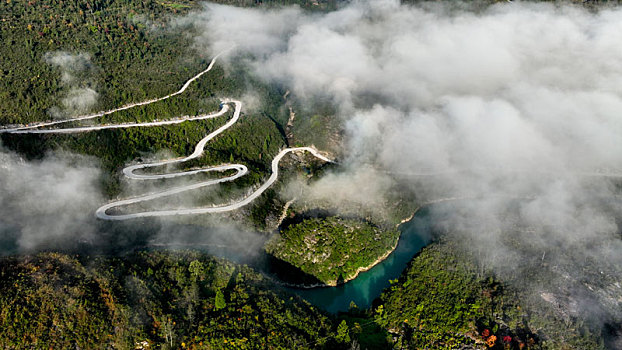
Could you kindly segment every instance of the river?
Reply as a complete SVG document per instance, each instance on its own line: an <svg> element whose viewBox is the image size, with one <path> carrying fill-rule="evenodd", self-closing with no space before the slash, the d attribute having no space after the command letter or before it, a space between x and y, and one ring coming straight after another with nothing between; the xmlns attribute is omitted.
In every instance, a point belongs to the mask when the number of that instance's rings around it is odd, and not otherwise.
<svg viewBox="0 0 622 350"><path fill-rule="evenodd" d="M384 289L390 285L390 280L398 278L414 255L430 242L430 221L428 213L430 208L426 207L418 211L410 221L400 225L401 236L396 249L384 260L369 270L361 273L353 280L335 287L325 287L305 289L288 288L289 290L305 299L314 305L331 313L348 310L352 301L361 309L370 307L374 299L378 297Z"/></svg>
<svg viewBox="0 0 622 350"><path fill-rule="evenodd" d="M369 270L361 273L353 280L335 287L320 287L307 289L285 288L298 295L317 307L332 313L348 310L352 301L361 309L370 307L374 299L380 296L381 292L390 285L390 280L398 278L409 262L430 240L430 225L431 221L429 213L432 206L426 206L418 211L412 219L398 226L401 233L396 249L385 259ZM199 249L211 255L218 256L240 264L246 264L271 276L278 279L271 271L270 261L267 257L262 248L267 238L264 234L249 232L241 232L237 235L214 235L210 237L209 242L199 243L204 235L204 229L193 225L179 225L163 232L174 232L174 237L164 238L164 241L194 242L186 244L163 243L163 244L152 243L149 247L159 249L182 248L190 246L194 249ZM240 247L239 241L251 242Z"/></svg>

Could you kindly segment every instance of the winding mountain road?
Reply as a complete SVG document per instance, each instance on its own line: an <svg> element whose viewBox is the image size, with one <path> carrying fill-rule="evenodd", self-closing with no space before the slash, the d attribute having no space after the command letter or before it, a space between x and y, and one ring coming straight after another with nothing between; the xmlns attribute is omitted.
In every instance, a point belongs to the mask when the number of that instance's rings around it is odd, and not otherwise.
<svg viewBox="0 0 622 350"><path fill-rule="evenodd" d="M248 173L248 168L241 164L228 164L173 173L157 174L136 174L137 170L172 164L183 163L198 158L203 154L205 146L209 141L235 124L239 119L242 106L241 102L237 100L227 99L222 100L221 109L215 113L196 116L184 116L172 120L140 123L129 123L53 129L38 129L43 127L96 118L123 110L164 100L184 92L192 82L212 69L218 57L225 52L221 52L213 58L207 68L188 80L179 91L159 98L131 104L110 110L64 120L47 122L26 126L12 128L0 129L0 133L27 134L49 134L76 133L119 128L146 127L168 125L197 120L220 117L228 112L232 103L235 107L232 118L222 126L207 135L198 142L193 153L185 157L150 163L132 165L123 169L123 174L130 179L141 180L151 180L166 179L206 172L220 172L235 170L233 175L169 189L132 198L112 202L98 208L95 213L98 218L104 220L125 220L138 218L183 215L192 215L208 213L221 213L235 210L247 205L257 198L271 186L278 178L279 163L284 156L291 152L309 152L323 161L332 162L329 158L322 155L316 149L309 147L286 148L280 151L271 162L272 173L266 182L253 192L241 200L233 203L219 206L150 211L127 214L108 214L109 210L115 208L173 195L225 182L229 182L241 177Z"/></svg>

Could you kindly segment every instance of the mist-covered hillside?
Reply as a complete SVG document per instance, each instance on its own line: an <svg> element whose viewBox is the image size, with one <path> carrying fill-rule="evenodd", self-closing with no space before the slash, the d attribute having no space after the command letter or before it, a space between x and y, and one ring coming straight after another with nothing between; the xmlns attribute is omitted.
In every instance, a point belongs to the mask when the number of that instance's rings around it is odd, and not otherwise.
<svg viewBox="0 0 622 350"><path fill-rule="evenodd" d="M612 2L569 2L253 0L185 1L64 0L6 1L0 2L0 216L1 292L3 333L6 347L85 347L89 344L120 348L139 346L218 348L307 348L622 349L622 248L621 221L622 137L622 8ZM415 225L419 214L432 224L417 233L430 245L421 252L409 252L412 262L382 295L366 295L370 305L331 316L321 310L333 300L311 306L280 289L276 265L330 285L341 284L363 270L383 271L399 233ZM198 253L152 252L179 246L209 252L252 267L235 265ZM390 279L376 271L371 283L384 288Z"/></svg>

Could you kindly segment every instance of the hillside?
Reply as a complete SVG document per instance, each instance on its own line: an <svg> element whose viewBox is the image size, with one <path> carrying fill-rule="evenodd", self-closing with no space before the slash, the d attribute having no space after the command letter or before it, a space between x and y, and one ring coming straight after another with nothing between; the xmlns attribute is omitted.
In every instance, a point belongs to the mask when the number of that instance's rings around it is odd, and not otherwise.
<svg viewBox="0 0 622 350"><path fill-rule="evenodd" d="M56 253L48 253L0 260L0 348L54 348L125 349L129 348L200 349L260 348L265 349L345 348L345 344L337 340L336 326L332 320L307 303L287 295L247 267L236 265L193 252L168 253L155 251L143 252L120 258L73 256Z"/></svg>
<svg viewBox="0 0 622 350"><path fill-rule="evenodd" d="M531 299L528 291L517 288L515 282L482 270L473 257L455 242L447 237L425 248L414 258L398 280L392 281L392 286L385 290L374 308L374 320L395 336L395 347L399 349L422 348L453 349L457 348L500 349L604 349L605 345L598 331L584 324L580 317L566 321L556 313L555 307L542 300L538 301Z"/></svg>
<svg viewBox="0 0 622 350"><path fill-rule="evenodd" d="M519 350L622 349L622 166L620 128L622 52L614 34L622 31L622 10L613 2L485 1L196 0L0 0L0 311L0 349L470 349Z"/></svg>
<svg viewBox="0 0 622 350"><path fill-rule="evenodd" d="M32 2L2 2L0 29L4 43L0 51L5 59L0 62L0 96L7 102L0 105L0 125L26 125L33 122L63 119L118 107L167 95L177 90L190 78L205 68L215 54L194 47L189 34L194 29L182 26L175 21L191 10L200 8L200 4L192 1L173 2L140 1L128 3L124 1L62 2L49 0ZM234 184L224 185L214 193L204 193L193 199L199 205L210 204L223 198L241 196L247 188L261 181L270 172L270 161L286 143L281 126L287 119L280 90L260 82L239 66L226 72L223 66L217 64L212 71L193 82L184 93L166 100L113 113L94 120L95 124L133 123L200 115L217 111L221 98L243 95L246 88L252 86L253 92L260 104L251 110L245 108L239 123L211 142L201 158L183 165L185 170L211 164L243 162L250 172ZM191 153L197 141L226 122L229 114L220 118L164 126L105 130L95 132L68 134L0 134L1 144L30 160L43 158L51 152L71 152L94 156L102 170L101 181L104 193L111 199L122 194L125 185L119 172L127 163L166 155L176 157ZM250 206L246 224L265 227L265 209ZM84 122L68 124L62 127L89 126Z"/></svg>

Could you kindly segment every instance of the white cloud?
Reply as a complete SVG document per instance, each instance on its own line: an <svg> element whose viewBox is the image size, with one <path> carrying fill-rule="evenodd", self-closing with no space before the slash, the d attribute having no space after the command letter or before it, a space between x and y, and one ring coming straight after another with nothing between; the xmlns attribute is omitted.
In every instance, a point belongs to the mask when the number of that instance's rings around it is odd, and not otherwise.
<svg viewBox="0 0 622 350"><path fill-rule="evenodd" d="M513 228L504 222L505 209L517 207L513 196L529 197L518 205L521 223L543 234L536 240L531 234L515 237L531 244L536 241L539 252L558 247L586 252L603 266L622 263L607 247L620 246L615 210L601 201L616 194L610 178L585 175L619 170L622 162L622 12L618 7L590 12L579 7L539 3L510 3L475 9L464 3L423 3L414 7L390 1L355 1L329 14L309 14L296 9L258 11L206 4L206 10L189 18L203 33L196 38L197 47L215 52L230 44L238 44L232 53L246 58L257 74L269 82L283 83L301 100L330 96L344 122L347 137L343 148L350 174L367 171L361 165L372 162L382 170L401 174L446 173L426 179L428 186L417 189L431 200L451 193L487 197L482 204L466 200L456 203L460 212L450 221L455 232L467 229L480 244L489 244L497 254L492 261L501 269L510 269L520 263L524 253L505 243L502 233ZM357 199L359 193L346 191L361 184L330 175L314 186L320 194L337 189ZM382 183L364 194L367 201L381 201L386 184ZM574 274L581 275L582 267L574 265ZM376 181L377 177L369 177L365 181Z"/></svg>
<svg viewBox="0 0 622 350"><path fill-rule="evenodd" d="M100 171L91 160L84 157L64 154L50 155L39 161L25 161L14 154L0 149L0 179L0 232L0 238L6 243L15 244L17 249L26 251L43 247L63 247L63 243L74 243L81 240L90 240L95 238L94 217L93 213L104 200L100 192Z"/></svg>
<svg viewBox="0 0 622 350"><path fill-rule="evenodd" d="M57 67L61 70L61 81L62 85L68 88L67 95L61 101L64 108L61 112L58 107L54 107L48 111L51 116L55 118L63 118L67 113L69 115L88 112L92 107L96 105L99 95L93 88L90 76L94 69L91 63L91 58L89 54L85 53L72 54L64 51L47 52L44 59L47 63Z"/></svg>

